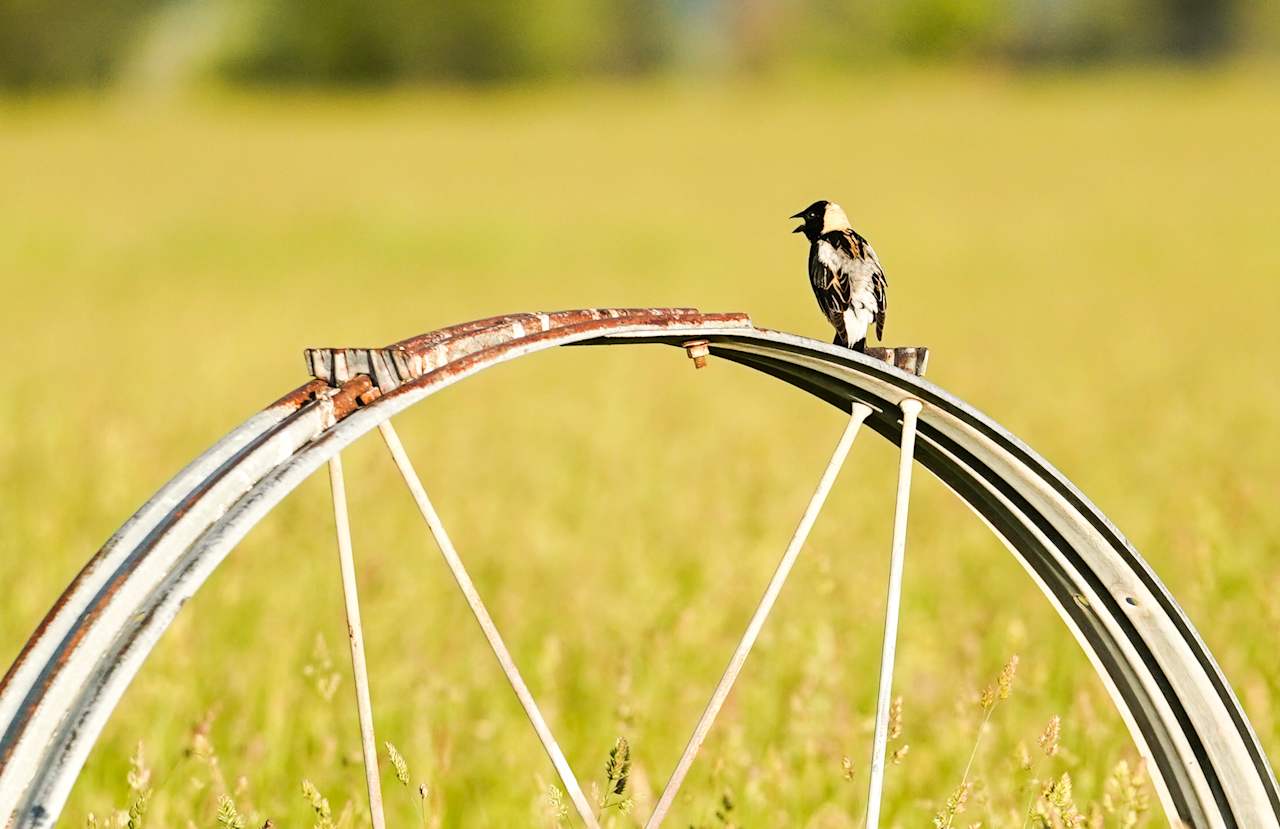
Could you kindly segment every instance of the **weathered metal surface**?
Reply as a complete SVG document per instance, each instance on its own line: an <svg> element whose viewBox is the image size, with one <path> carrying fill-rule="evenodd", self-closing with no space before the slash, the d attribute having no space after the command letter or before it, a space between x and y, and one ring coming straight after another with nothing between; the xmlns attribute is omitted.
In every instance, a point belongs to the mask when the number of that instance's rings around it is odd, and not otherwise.
<svg viewBox="0 0 1280 829"><path fill-rule="evenodd" d="M321 393L328 390L330 386L327 382L319 379L315 379L288 393L267 407L265 411L292 412L314 399Z"/></svg>
<svg viewBox="0 0 1280 829"><path fill-rule="evenodd" d="M712 321L724 324L738 323L749 327L750 321L746 314L704 315L692 308L598 308L591 309L509 314L454 326L400 341L384 348L310 348L305 351L306 364L311 375L326 382L343 382L358 373L371 373L379 389L384 393L462 357L530 335L592 323L611 324L619 320L637 321L652 320Z"/></svg>
<svg viewBox="0 0 1280 829"><path fill-rule="evenodd" d="M100 677L114 672L119 666L90 658L94 653L106 652L121 630L139 621L127 608L169 574L177 559L227 508L268 470L276 467L335 420L328 400L318 400L293 409L291 404L259 414L232 433L163 489L152 508L144 507L100 553L63 597L52 621L45 623L37 647L31 647L18 672L24 681L9 683L0 695L0 704L7 713L0 736L0 815L6 811L7 796L25 775L38 770L30 765L31 752L42 752L54 734L98 733L110 709L95 706L82 695ZM38 649L41 661L32 657Z"/></svg>
<svg viewBox="0 0 1280 829"><path fill-rule="evenodd" d="M366 398L373 389L372 380L368 375L362 373L344 380L342 384L329 398L332 406L332 415L335 421L343 419L360 404L362 398Z"/></svg>
<svg viewBox="0 0 1280 829"><path fill-rule="evenodd" d="M923 377L926 373L929 350L924 347L868 347L865 352L868 357L881 361L907 372Z"/></svg>
<svg viewBox="0 0 1280 829"><path fill-rule="evenodd" d="M682 344L697 370L703 368L707 365L707 357L709 354L709 341L701 339L687 341Z"/></svg>
<svg viewBox="0 0 1280 829"><path fill-rule="evenodd" d="M48 659L92 598L139 543L173 519L187 492L240 453L270 428L311 400L319 391L329 387L323 381L313 380L283 396L227 435L177 474L129 519L85 565L47 614L0 682L0 725L11 724L20 704L31 692ZM12 743L3 738L12 728L0 733L0 771L12 749Z"/></svg>
<svg viewBox="0 0 1280 829"><path fill-rule="evenodd" d="M1269 765L1226 680L1177 604L1126 540L1065 478L997 424L936 386L876 359L794 335L754 328L740 315L654 313L593 319L519 334L510 320L466 329L444 338L446 362L423 361L421 374L337 420L327 393L288 411L256 416L181 474L119 532L71 587L4 682L0 704L0 814L22 829L52 823L108 715L167 625L237 542L289 492L350 442L433 393L494 365L562 345L606 345L649 342L678 346L691 339L708 339L712 355L770 374L848 411L854 400L873 408L867 425L896 444L900 435L896 407L907 397L922 401L915 458L948 486L999 536L1044 592L1093 663L1148 763L1168 816L1194 826L1280 826L1280 794ZM412 349L388 352L412 369Z"/></svg>

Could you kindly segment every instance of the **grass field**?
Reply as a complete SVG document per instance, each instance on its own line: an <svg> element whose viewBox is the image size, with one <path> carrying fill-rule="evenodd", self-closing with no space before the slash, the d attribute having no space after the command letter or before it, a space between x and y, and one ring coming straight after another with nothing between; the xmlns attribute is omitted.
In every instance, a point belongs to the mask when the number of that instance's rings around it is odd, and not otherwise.
<svg viewBox="0 0 1280 829"><path fill-rule="evenodd" d="M247 414L303 380L301 348L321 344L379 344L453 322L509 310L647 304L750 311L758 324L828 337L803 277L804 246L785 217L820 196L838 199L878 249L892 284L888 340L933 347L931 378L996 417L1062 469L1130 536L1199 626L1274 758L1280 750L1280 511L1280 357L1275 135L1280 134L1280 94L1271 69L1194 74L1150 71L1017 78L995 74L904 74L819 86L630 87L318 97L213 97L197 101L49 100L0 102L0 344L8 392L0 403L0 660L5 666L85 558L172 473ZM635 811L612 825L639 825L653 803L802 509L842 424L839 412L725 363L695 374L681 353L658 349L555 353L483 375L401 418L401 434L579 776L599 780L616 736L630 740ZM152 775L149 826L213 826L218 794L229 791L252 829L268 817L282 829L317 822L299 786L310 778L346 827L366 819L326 481L313 479L254 531L178 618L112 718L64 812L64 826L129 808L128 761L140 740ZM905 755L888 773L888 823L925 826L959 784L982 718L977 695L1016 653L1013 693L995 708L973 764L974 788L955 826L1023 826L1037 781L1070 774L1079 811L1125 826L1116 795L1103 811L1107 779L1135 750L1087 661L1016 562L938 482L920 475L914 495L898 679ZM889 534L894 448L863 438L680 800L670 825L854 827L862 814ZM346 453L378 729L409 761L410 787L385 772L391 826L553 826L545 793L555 778L381 448L370 439ZM1052 716L1061 716L1061 751L1048 758L1036 742ZM1164 824L1155 800L1137 825Z"/></svg>

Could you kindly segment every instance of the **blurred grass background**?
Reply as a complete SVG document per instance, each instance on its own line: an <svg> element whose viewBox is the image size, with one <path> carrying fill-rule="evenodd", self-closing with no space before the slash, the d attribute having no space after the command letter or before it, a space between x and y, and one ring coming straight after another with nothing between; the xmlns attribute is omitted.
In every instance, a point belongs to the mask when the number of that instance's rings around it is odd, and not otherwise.
<svg viewBox="0 0 1280 829"><path fill-rule="evenodd" d="M495 71L400 69L372 77L304 62L300 87L241 88L296 80L259 62L160 60L154 53L227 54L172 35L103 53L98 73L30 74L0 99L0 340L10 392L0 404L0 659L6 665L82 562L170 474L256 408L303 381L301 348L319 344L380 344L453 322L510 310L665 304L751 312L757 324L828 337L804 278L805 247L784 217L819 197L838 199L878 249L892 283L888 341L932 346L931 379L992 414L1064 471L1131 537L1202 630L1273 757L1280 746L1275 708L1280 464L1275 203L1280 93L1247 4L1233 5L1212 45L1088 51L1055 47L1048 28L1017 50L1003 26L961 30L936 49L886 23L874 42L885 62L796 59L798 36L776 39L758 62L714 50L692 25L654 31L662 60L535 70L489 54ZM681 353L657 348L556 353L493 370L402 417L401 434L579 776L598 779L615 736L633 744L636 821L646 816L784 545L842 424L840 413L726 363L695 374ZM255 824L302 825L314 819L297 787L309 777L354 826L364 811L327 485L313 479L253 532L173 625L109 724L64 812L64 826L128 808L127 760L141 739L152 774L151 825L209 825L222 789ZM908 754L889 772L887 820L898 827L925 825L959 782L982 716L974 700L1013 653L1021 657L1014 689L983 739L963 825L1021 826L1034 778L1070 773L1081 810L1101 806L1108 776L1135 751L1087 661L1017 564L953 497L924 475L915 488L899 673ZM890 520L894 449L864 435L672 817L680 825L855 827L862 813ZM348 452L348 475L379 736L397 744L429 791L428 826L555 825L544 799L553 775L375 438ZM198 6L124 4L138 27L162 30ZM417 795L386 774L392 826L422 821ZM1061 715L1063 752L1020 769L1050 716ZM783 17L795 33L833 9ZM15 37L13 4L0 7L0 37ZM211 71L189 87L176 65ZM1150 32L1178 30L1171 11ZM295 26L319 39L327 22Z"/></svg>

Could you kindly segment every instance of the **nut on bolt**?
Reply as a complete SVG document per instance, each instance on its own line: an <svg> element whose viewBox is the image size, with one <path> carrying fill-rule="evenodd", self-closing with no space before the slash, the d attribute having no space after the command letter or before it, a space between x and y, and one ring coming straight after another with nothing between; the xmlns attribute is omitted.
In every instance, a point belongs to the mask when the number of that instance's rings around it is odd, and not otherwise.
<svg viewBox="0 0 1280 829"><path fill-rule="evenodd" d="M707 365L707 358L709 354L709 340L702 339L687 341L683 343L688 355L693 361L696 369L701 369Z"/></svg>

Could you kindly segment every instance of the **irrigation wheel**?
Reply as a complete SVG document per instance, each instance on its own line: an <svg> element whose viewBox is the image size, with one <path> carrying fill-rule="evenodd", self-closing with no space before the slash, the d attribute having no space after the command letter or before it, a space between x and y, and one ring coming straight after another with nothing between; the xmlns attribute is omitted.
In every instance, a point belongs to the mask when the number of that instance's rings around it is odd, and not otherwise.
<svg viewBox="0 0 1280 829"><path fill-rule="evenodd" d="M244 535L310 474L329 464L371 810L376 829L383 827L340 451L364 433L379 430L434 537L586 826L596 827L592 811L402 448L390 418L443 388L497 364L558 346L658 343L685 348L698 365L712 355L774 376L851 414L849 423L759 606L646 826L658 827L727 695L796 557L858 430L864 425L902 448L866 825L877 826L911 470L918 460L973 510L1022 564L1089 657L1144 757L1168 817L1195 827L1280 827L1280 789L1249 722L1212 656L1174 599L1126 539L1069 481L1001 426L922 377L924 349L886 349L864 355L795 335L754 327L745 314L704 314L691 309L590 309L496 317L444 328L380 349L312 349L306 354L314 379L258 412L181 471L132 516L87 564L53 606L0 682L0 814L13 829L47 826L56 819L91 748L124 691L176 614Z"/></svg>

